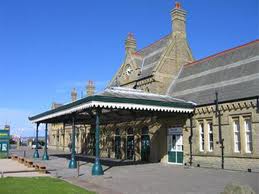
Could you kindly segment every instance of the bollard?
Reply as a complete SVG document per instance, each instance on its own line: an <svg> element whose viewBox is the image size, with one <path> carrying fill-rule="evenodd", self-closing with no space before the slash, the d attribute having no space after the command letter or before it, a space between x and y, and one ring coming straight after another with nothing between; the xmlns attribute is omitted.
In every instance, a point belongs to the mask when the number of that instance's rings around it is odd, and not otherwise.
<svg viewBox="0 0 259 194"><path fill-rule="evenodd" d="M2 169L1 174L1 178L4 178L4 173Z"/></svg>
<svg viewBox="0 0 259 194"><path fill-rule="evenodd" d="M26 151L24 150L23 155L24 159L26 156Z"/></svg>
<svg viewBox="0 0 259 194"><path fill-rule="evenodd" d="M77 177L79 177L80 169L80 164L78 159L77 164Z"/></svg>

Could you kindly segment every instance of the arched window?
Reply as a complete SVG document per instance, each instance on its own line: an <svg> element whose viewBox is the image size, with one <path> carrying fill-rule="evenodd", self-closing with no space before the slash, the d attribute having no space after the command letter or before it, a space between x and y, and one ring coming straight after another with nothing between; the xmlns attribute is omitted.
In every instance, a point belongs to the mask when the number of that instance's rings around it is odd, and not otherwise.
<svg viewBox="0 0 259 194"><path fill-rule="evenodd" d="M128 128L127 133L129 135L133 135L133 128Z"/></svg>
<svg viewBox="0 0 259 194"><path fill-rule="evenodd" d="M120 135L120 129L118 127L115 131L115 135Z"/></svg>
<svg viewBox="0 0 259 194"><path fill-rule="evenodd" d="M148 135L149 133L149 128L146 126L142 128L142 135Z"/></svg>

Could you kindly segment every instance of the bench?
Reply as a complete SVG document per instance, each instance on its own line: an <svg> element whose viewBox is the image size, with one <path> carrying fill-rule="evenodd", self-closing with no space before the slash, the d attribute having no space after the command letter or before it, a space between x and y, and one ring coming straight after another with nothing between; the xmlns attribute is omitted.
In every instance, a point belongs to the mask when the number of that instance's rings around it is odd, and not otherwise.
<svg viewBox="0 0 259 194"><path fill-rule="evenodd" d="M27 159L25 159L24 162L25 166L30 167L34 166L33 165L33 162L31 160Z"/></svg>
<svg viewBox="0 0 259 194"><path fill-rule="evenodd" d="M37 170L41 173L47 174L45 173L47 173L46 166L45 166L41 164L34 164L36 170Z"/></svg>
<svg viewBox="0 0 259 194"><path fill-rule="evenodd" d="M18 156L16 155L12 155L11 158L13 160L18 160Z"/></svg>
<svg viewBox="0 0 259 194"><path fill-rule="evenodd" d="M27 163L27 159L24 159L24 165L27 166L28 164Z"/></svg>
<svg viewBox="0 0 259 194"><path fill-rule="evenodd" d="M18 162L20 163L24 163L24 158L22 157L18 157Z"/></svg>

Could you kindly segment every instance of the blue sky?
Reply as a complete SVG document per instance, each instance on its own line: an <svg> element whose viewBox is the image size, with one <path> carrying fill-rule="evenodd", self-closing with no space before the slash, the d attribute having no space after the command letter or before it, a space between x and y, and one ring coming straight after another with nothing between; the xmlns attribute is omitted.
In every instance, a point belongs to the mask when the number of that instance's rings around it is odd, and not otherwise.
<svg viewBox="0 0 259 194"><path fill-rule="evenodd" d="M124 55L124 41L129 31L133 32L137 40L138 49L144 47L171 32L171 24L170 11L174 6L174 0L111 0L107 1L63 0L46 0L42 1L28 0L11 0L9 1L0 1L0 68L1 72L0 81L0 127L6 123L10 124L13 133L23 131L21 135L34 135L33 127L28 120L27 116L49 109L53 101L64 103L70 101L70 91L74 86L78 91L79 95L84 92L87 80L94 80L99 91L103 89L122 63ZM259 7L257 0L195 0L191 1L181 0L182 6L188 12L187 19L187 33L190 46L196 59L202 58L235 46L243 44L258 38L259 31L258 26L259 17L258 13Z"/></svg>

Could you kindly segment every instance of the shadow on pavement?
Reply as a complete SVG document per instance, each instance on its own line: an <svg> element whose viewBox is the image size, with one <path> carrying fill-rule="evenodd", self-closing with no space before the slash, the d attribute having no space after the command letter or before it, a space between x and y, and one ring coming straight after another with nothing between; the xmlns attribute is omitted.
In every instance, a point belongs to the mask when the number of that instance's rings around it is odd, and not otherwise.
<svg viewBox="0 0 259 194"><path fill-rule="evenodd" d="M132 165L136 165L147 164L148 162L139 161L125 160L116 159L106 158L100 158L100 161L102 165L107 166L109 167L105 169L104 172L107 171L113 167L120 166ZM94 156L90 156L79 154L76 155L76 160L81 161L87 162L80 165L84 165L88 163L94 163L95 159L95 157ZM62 158L71 159L71 154L50 154L50 156L58 157Z"/></svg>

